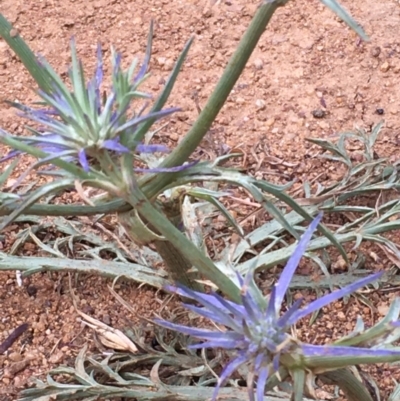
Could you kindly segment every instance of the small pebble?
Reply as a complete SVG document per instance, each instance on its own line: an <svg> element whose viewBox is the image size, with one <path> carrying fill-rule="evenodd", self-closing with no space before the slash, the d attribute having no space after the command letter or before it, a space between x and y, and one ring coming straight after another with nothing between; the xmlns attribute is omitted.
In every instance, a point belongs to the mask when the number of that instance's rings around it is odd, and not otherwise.
<svg viewBox="0 0 400 401"><path fill-rule="evenodd" d="M263 62L260 58L258 58L254 60L254 65L257 70L262 70L263 68L264 63Z"/></svg>
<svg viewBox="0 0 400 401"><path fill-rule="evenodd" d="M268 127L270 127L275 123L275 119L274 118L270 118L266 121L265 125Z"/></svg>
<svg viewBox="0 0 400 401"><path fill-rule="evenodd" d="M95 311L93 307L89 305L85 305L84 307L83 305L82 311L86 314L93 314Z"/></svg>
<svg viewBox="0 0 400 401"><path fill-rule="evenodd" d="M257 99L255 103L258 110L264 110L266 106L264 100L260 99Z"/></svg>
<svg viewBox="0 0 400 401"><path fill-rule="evenodd" d="M313 115L313 117L318 119L323 118L326 116L326 111L325 111L321 109L316 109L314 110L313 110L311 114Z"/></svg>
<svg viewBox="0 0 400 401"><path fill-rule="evenodd" d="M163 67L166 63L167 60L166 57L159 57L156 59L159 66Z"/></svg>
<svg viewBox="0 0 400 401"><path fill-rule="evenodd" d="M108 314L104 314L102 319L103 323L109 326L111 325L111 319L109 315Z"/></svg>
<svg viewBox="0 0 400 401"><path fill-rule="evenodd" d="M176 133L172 133L168 134L169 138L174 141L178 141L179 139L179 135Z"/></svg>
<svg viewBox="0 0 400 401"><path fill-rule="evenodd" d="M390 66L388 62L384 62L380 67L380 70L383 72L387 72L389 70Z"/></svg>
<svg viewBox="0 0 400 401"><path fill-rule="evenodd" d="M64 353L60 350L58 350L50 356L49 361L50 363L54 364L58 364L62 361L64 357Z"/></svg>
<svg viewBox="0 0 400 401"><path fill-rule="evenodd" d="M371 56L376 58L377 56L378 58L381 52L381 48L377 46L378 47L374 47L371 51Z"/></svg>
<svg viewBox="0 0 400 401"><path fill-rule="evenodd" d="M8 359L13 362L18 362L22 360L23 359L21 354L18 352L12 352L8 355Z"/></svg>
<svg viewBox="0 0 400 401"><path fill-rule="evenodd" d="M32 285L29 285L26 290L27 290L28 295L33 297L36 296L38 290L36 289L38 288Z"/></svg>

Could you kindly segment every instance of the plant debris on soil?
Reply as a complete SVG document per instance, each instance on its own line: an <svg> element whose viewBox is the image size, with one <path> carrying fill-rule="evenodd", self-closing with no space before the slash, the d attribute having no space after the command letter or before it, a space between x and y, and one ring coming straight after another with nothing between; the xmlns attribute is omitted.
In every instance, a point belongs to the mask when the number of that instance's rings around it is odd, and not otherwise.
<svg viewBox="0 0 400 401"><path fill-rule="evenodd" d="M228 149L242 153L241 168L256 177L281 185L296 179L295 188L301 188L303 181L316 179L323 184L336 180L341 167L318 158L318 148L304 139L309 138L336 139L339 133L359 127L368 130L384 118L385 124L375 149L378 155L393 161L398 160L400 137L400 42L398 38L400 6L398 1L340 0L364 28L370 38L369 42L360 41L354 33L317 0L295 0L277 11L239 81L196 155L203 158L215 157ZM157 136L173 149L191 125L208 98L259 4L259 0L221 0L214 5L208 0L87 0L83 2L52 0L33 2L22 0L2 0L0 10L36 53L41 53L65 79L70 58L69 41L74 35L78 52L90 74L94 71L96 46L100 40L107 59L112 44L121 53L126 64L136 57L143 58L150 21L155 20L154 48L146 90L155 95L161 90L176 58L191 35L195 40L168 105L183 108ZM87 342L95 349L93 332L82 324L72 302L67 273L39 273L19 282L18 273L2 271L0 278L0 400L15 400L19 391L27 386L32 376L44 378L47 371L61 364L72 365L78 353ZM164 309L173 310L179 305L178 299L162 305L166 295L152 288L121 280L113 288L134 308L135 313L128 313L109 291L111 280L93 275L72 275L72 282L80 310L114 328L143 325L142 317L150 318ZM310 342L323 343L352 330L358 313L371 322L384 315L390 302L398 292L394 291L365 293L370 303L366 305L354 300L338 302L324 309L314 324L299 326L299 336ZM36 99L34 82L4 41L0 40L0 71L1 99L29 104ZM399 369L380 366L368 369L377 382L385 399L393 387L393 379L400 380ZM24 121L15 115L15 110L1 102L0 127L16 135L25 135ZM9 253L21 230L29 227L28 223L14 223L0 235L0 252ZM373 252L366 246L367 265L370 270L390 269L393 265L378 249ZM92 219L78 219L103 238L114 242L118 231L112 223L108 224L109 233L92 228ZM40 256L40 250L33 241L27 241L15 251L15 255ZM247 216L252 199L235 205L236 217ZM13 180L30 165L31 159L27 157L16 168ZM258 213L247 224L261 224L266 215ZM40 236L43 242L59 234L50 230ZM73 194L66 194L61 198L66 204L74 202ZM131 246L126 238L119 238L123 247ZM398 233L391 233L391 239L398 243ZM314 297L313 291L304 291L303 295ZM8 151L0 145L0 155ZM36 179L33 174L28 179Z"/></svg>

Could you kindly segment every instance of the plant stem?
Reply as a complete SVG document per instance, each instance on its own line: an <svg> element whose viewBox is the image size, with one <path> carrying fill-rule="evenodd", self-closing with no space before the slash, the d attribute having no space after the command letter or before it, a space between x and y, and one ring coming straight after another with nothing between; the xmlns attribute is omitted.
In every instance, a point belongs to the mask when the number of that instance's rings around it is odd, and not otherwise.
<svg viewBox="0 0 400 401"><path fill-rule="evenodd" d="M192 267L191 263L190 263L182 256L181 251L177 249L168 241L154 241L154 245L157 252L162 258L169 275L173 282L180 283L186 287L198 292L204 292L204 288L198 282L194 280L193 273L191 276L188 272Z"/></svg>
<svg viewBox="0 0 400 401"><path fill-rule="evenodd" d="M270 2L264 1L259 7L249 27L243 36L236 50L228 64L222 76L199 117L183 140L162 165L167 166L177 166L183 164L190 156L197 147L210 128L244 69L250 57L273 14L279 6L284 5L288 0L277 0ZM173 248L163 246L159 249L164 253L172 252L169 256L164 254L166 260L174 261L177 252L181 254L183 263L181 268L188 267L191 263L198 268L200 272L217 285L219 289L236 302L241 302L240 291L232 281L228 278L193 244L161 213L152 206L148 199L151 199L175 179L173 174L147 175L130 195L126 200L154 227L169 241ZM15 52L21 57L24 64L43 90L50 91L46 75L43 71L37 70L38 64L36 58L27 45L20 39L17 47L10 38L9 33L11 26L5 18L1 16L4 30L0 32ZM139 187L148 184L145 196ZM20 52L24 46L26 52Z"/></svg>
<svg viewBox="0 0 400 401"><path fill-rule="evenodd" d="M190 130L170 155L165 159L161 165L163 167L170 167L182 165L199 145L203 138L209 130L211 126L243 71L250 57L276 9L285 4L287 0L270 2L263 1L259 7L249 27L241 39L237 48L204 108ZM145 178L149 181L154 179L146 195L150 198L164 188L173 178L173 174L167 175L163 174L158 176L150 175Z"/></svg>
<svg viewBox="0 0 400 401"><path fill-rule="evenodd" d="M164 263L165 267L173 281L181 284L195 291L201 292L205 290L196 280L199 274L189 274L189 270L194 266L180 253L180 251L167 240L159 235L157 228L147 221L143 221L141 216L138 216L136 209L131 211L123 213L118 213L118 219L120 223L125 229L128 235L132 241L140 246L147 246L153 244ZM180 214L174 216L163 208L160 212L163 215L175 226L181 221ZM158 205L151 205L156 209Z"/></svg>
<svg viewBox="0 0 400 401"><path fill-rule="evenodd" d="M119 212L126 212L133 209L132 207L122 199L118 199L94 206L82 205L66 205L44 204L35 204L31 206L24 211L23 215L50 216L90 216L102 214L107 214ZM16 202L6 205L2 205L0 200L0 216L6 216L12 213L18 206L20 202Z"/></svg>
<svg viewBox="0 0 400 401"><path fill-rule="evenodd" d="M285 4L288 0L277 0L273 2L264 2L259 7L249 27L241 39L237 48L202 112L190 130L180 144L161 165L170 167L176 166L184 163L194 151L210 128L244 69L253 51L276 9ZM29 47L18 34L15 38L10 36L11 25L0 13L0 34L21 60L27 69L37 82L41 89L47 92L52 90L49 78L42 68L38 67L37 59ZM139 182L145 193L147 198L151 199L155 196L174 180L176 174L169 173L165 174L149 174L141 178Z"/></svg>
<svg viewBox="0 0 400 401"><path fill-rule="evenodd" d="M333 385L337 385L342 390L346 397L348 401L357 401L361 400L366 401L374 401L371 395L368 391L365 385L361 382L352 374L350 370L346 368L343 368L332 371L323 373L318 375L318 377L324 384Z"/></svg>
<svg viewBox="0 0 400 401"><path fill-rule="evenodd" d="M237 303L241 303L240 289L226 275L222 273L206 255L200 250L182 233L169 221L167 217L156 209L148 200L137 185L128 192L126 199L131 205L141 216L163 236L167 239L174 248L179 250L182 256L189 262L198 269L201 274L202 274L215 284L223 293Z"/></svg>

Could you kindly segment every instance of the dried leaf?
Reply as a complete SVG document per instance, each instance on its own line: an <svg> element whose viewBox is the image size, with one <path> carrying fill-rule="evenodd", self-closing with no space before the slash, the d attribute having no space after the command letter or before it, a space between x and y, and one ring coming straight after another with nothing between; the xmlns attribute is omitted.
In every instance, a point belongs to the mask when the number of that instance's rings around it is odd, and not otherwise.
<svg viewBox="0 0 400 401"><path fill-rule="evenodd" d="M96 319L80 311L77 306L77 301L70 283L70 290L73 301L74 306L78 314L83 318L82 321L84 324L94 329L99 336L100 340L104 346L112 349L116 349L133 353L137 353L138 350L134 343L123 333L119 329L115 329Z"/></svg>

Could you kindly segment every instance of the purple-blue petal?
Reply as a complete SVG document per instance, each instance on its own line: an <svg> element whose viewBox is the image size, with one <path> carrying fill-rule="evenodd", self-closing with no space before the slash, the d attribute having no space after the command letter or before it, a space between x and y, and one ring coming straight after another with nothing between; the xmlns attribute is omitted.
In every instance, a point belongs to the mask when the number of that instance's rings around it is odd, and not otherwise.
<svg viewBox="0 0 400 401"><path fill-rule="evenodd" d="M106 149L120 153L128 153L131 151L126 147L124 146L119 143L119 139L116 138L116 139L105 140L102 145L102 148Z"/></svg>
<svg viewBox="0 0 400 401"><path fill-rule="evenodd" d="M218 393L220 388L233 373L243 364L248 360L247 356L243 354L244 355L240 355L228 363L223 370L215 387L211 401L215 401L217 398Z"/></svg>
<svg viewBox="0 0 400 401"><path fill-rule="evenodd" d="M56 114L54 111L50 113L48 110L41 110L29 109L22 112L17 113L17 115L31 120L33 115L35 117L35 121L42 122L42 124L49 123L47 122L52 122L55 120L50 116Z"/></svg>
<svg viewBox="0 0 400 401"><path fill-rule="evenodd" d="M191 345L188 346L189 349L193 349L218 348L227 349L231 350L237 348L241 345L238 341L226 339L221 338L221 339L212 340L197 344Z"/></svg>
<svg viewBox="0 0 400 401"><path fill-rule="evenodd" d="M186 334L190 335L197 338L207 340L212 340L220 338L223 338L231 340L238 341L242 338L241 334L232 331L224 332L220 332L203 329L200 329L184 326L160 319L154 319L154 322L163 327Z"/></svg>
<svg viewBox="0 0 400 401"><path fill-rule="evenodd" d="M227 300L223 298L223 297L216 293L212 293L212 297L213 296L215 301L216 301L223 307L220 309L226 313L227 312L231 314L237 319L241 321L247 317L245 310L243 306Z"/></svg>
<svg viewBox="0 0 400 401"><path fill-rule="evenodd" d="M149 57L146 57L143 63L142 64L140 69L138 73L134 79L133 82L133 84L135 84L143 78L147 71L149 63Z"/></svg>
<svg viewBox="0 0 400 401"><path fill-rule="evenodd" d="M13 150L9 152L6 155L1 158L0 159L0 163L2 163L6 161L22 154L23 152L17 150Z"/></svg>
<svg viewBox="0 0 400 401"><path fill-rule="evenodd" d="M218 319L224 321L223 324L234 329L240 330L240 327L238 326L236 321L232 318L230 313L226 313L225 305L222 310L220 307L221 303L217 303L216 300L217 300L215 296L209 297L210 301L203 297L201 301L202 305L207 308L209 312L218 317ZM198 294L198 293L190 289L186 288L185 291L192 299L196 299ZM189 305L184 305L187 307L190 309ZM234 308L233 304L231 308Z"/></svg>
<svg viewBox="0 0 400 401"><path fill-rule="evenodd" d="M157 318L153 320L155 323L163 327L186 334L189 334L190 331L191 333L193 329L189 327L177 324Z"/></svg>
<svg viewBox="0 0 400 401"><path fill-rule="evenodd" d="M65 145L66 145L64 137L58 134L46 132L39 135L38 138L40 138L41 142L46 143L50 143L59 144L60 146Z"/></svg>
<svg viewBox="0 0 400 401"><path fill-rule="evenodd" d="M97 65L95 75L96 85L96 89L99 89L101 84L102 84L103 78L103 65L102 50L101 45L102 44L98 43L97 48Z"/></svg>
<svg viewBox="0 0 400 401"><path fill-rule="evenodd" d="M120 134L125 130L120 130L119 126L117 131L116 129L118 123L123 123L124 120L126 116L126 114L131 105L129 104L131 103L126 102L121 109L120 105L119 104L118 109L116 115L112 118L111 122L111 126L115 131L113 132Z"/></svg>
<svg viewBox="0 0 400 401"><path fill-rule="evenodd" d="M320 213L313 221L307 229L300 239L298 244L295 249L282 272L278 281L275 285L276 287L276 301L275 308L278 314L281 309L281 306L292 279L294 273L297 268L300 261L303 255L307 248L309 242L314 232L322 218L322 213Z"/></svg>
<svg viewBox="0 0 400 401"><path fill-rule="evenodd" d="M163 145L158 145L156 144L152 145L138 144L136 147L136 151L140 153L149 153L162 152L164 153L169 152L169 148L167 146Z"/></svg>
<svg viewBox="0 0 400 401"><path fill-rule="evenodd" d="M88 172L90 168L87 158L86 154L85 149L80 149L78 153L78 158L79 162L84 170L84 171Z"/></svg>
<svg viewBox="0 0 400 401"><path fill-rule="evenodd" d="M277 317L276 304L276 286L275 284L272 288L266 311L266 315L265 317L269 323L271 323L275 321Z"/></svg>
<svg viewBox="0 0 400 401"><path fill-rule="evenodd" d="M262 401L264 398L265 388L266 382L268 378L269 368L268 366L264 366L259 370L258 371L258 377L256 389L257 399L258 401Z"/></svg>
<svg viewBox="0 0 400 401"><path fill-rule="evenodd" d="M274 372L278 372L279 368L280 358L280 353L277 353L273 358L272 365Z"/></svg>
<svg viewBox="0 0 400 401"><path fill-rule="evenodd" d="M201 316L205 317L216 323L224 325L236 331L241 331L240 327L231 317L227 315L225 311L220 310L218 314L204 307L198 307L189 304L185 304L185 308L194 312Z"/></svg>
<svg viewBox="0 0 400 401"><path fill-rule="evenodd" d="M400 361L400 350L380 349L373 349L357 347L345 346L314 345L308 344L302 344L301 347L303 353L305 357L333 357L366 358L381 358L397 356Z"/></svg>
<svg viewBox="0 0 400 401"><path fill-rule="evenodd" d="M215 307L217 307L222 310L229 314L231 309L225 309L224 305L221 304L218 299L216 299L214 295L211 295L203 293L193 291L189 290L185 287L180 285L176 286L170 286L168 285L164 287L166 291L172 292L184 297L186 297L195 300L201 304L203 304L203 300L207 302L213 303ZM243 306L230 301L225 301L231 304L232 307L239 310L242 315L245 313Z"/></svg>
<svg viewBox="0 0 400 401"><path fill-rule="evenodd" d="M58 151L70 149L74 149L73 144L68 144L64 139L64 138L57 134L46 133L35 136L37 137L31 137L24 139L22 138L20 139L30 145L38 147L42 149L45 147L54 148L58 149Z"/></svg>
<svg viewBox="0 0 400 401"><path fill-rule="evenodd" d="M328 294L321 298L319 298L312 302L304 308L297 311L289 318L287 323L290 325L294 325L297 321L304 317L325 306L343 297L352 293L358 289L379 279L383 274L383 272L379 272L374 274L367 277L361 279L343 288Z"/></svg>
<svg viewBox="0 0 400 401"><path fill-rule="evenodd" d="M48 144L41 144L37 146L39 148L50 155L59 154L63 153L69 149L64 148L66 147L56 145Z"/></svg>
<svg viewBox="0 0 400 401"><path fill-rule="evenodd" d="M277 326L281 329L283 329L291 325L287 322L290 322L293 315L294 314L298 311L303 301L303 298L299 298L301 299L296 300L283 315L279 318L277 322Z"/></svg>
<svg viewBox="0 0 400 401"><path fill-rule="evenodd" d="M100 91L100 87L102 83L103 79L103 65L102 50L101 45L102 44L98 43L97 50L97 65L95 75L95 98L96 108L99 115L101 112L101 106L102 104Z"/></svg>
<svg viewBox="0 0 400 401"><path fill-rule="evenodd" d="M262 312L258 306L257 302L254 300L250 292L247 287L244 294L242 294L242 302L249 320L250 318L252 322L262 321L264 317Z"/></svg>
<svg viewBox="0 0 400 401"><path fill-rule="evenodd" d="M254 370L257 372L261 369L265 359L264 354L260 353L255 357L253 364L254 364Z"/></svg>
<svg viewBox="0 0 400 401"><path fill-rule="evenodd" d="M202 340L209 341L220 340L221 342L230 341L238 342L243 340L243 336L242 334L231 331L222 332L218 331L212 331L204 329L190 328L190 331L194 334L191 334L192 336Z"/></svg>
<svg viewBox="0 0 400 401"><path fill-rule="evenodd" d="M64 152L70 148L63 142L62 144L63 138L56 134L44 133L46 134L41 134L35 137L22 137L17 139L28 145L33 146L49 154L58 154ZM0 162L3 162L19 155L25 153L18 150L12 150L6 155L0 158Z"/></svg>
<svg viewBox="0 0 400 401"><path fill-rule="evenodd" d="M102 114L106 115L110 114L109 121L111 127L112 127L118 123L118 121L121 116L117 111L113 111L114 105L116 101L116 95L113 91L107 98L104 105Z"/></svg>
<svg viewBox="0 0 400 401"><path fill-rule="evenodd" d="M135 127L144 122L148 120L152 120L153 119L158 120L170 115L176 112L182 110L179 108L172 108L168 109L165 109L160 111L147 114L146 115L135 118L128 121L124 124L117 128L116 133L119 133L131 128Z"/></svg>
<svg viewBox="0 0 400 401"><path fill-rule="evenodd" d="M117 75L120 69L121 59L121 53L115 53L113 63L114 61L113 75Z"/></svg>
<svg viewBox="0 0 400 401"><path fill-rule="evenodd" d="M58 88L54 88L53 93L49 94L43 91L39 90L39 94L42 99L48 103L55 112L60 115L67 116L73 116L73 111L68 101L65 96Z"/></svg>
<svg viewBox="0 0 400 401"><path fill-rule="evenodd" d="M46 127L50 127L54 130L55 129L60 128L64 131L64 126L62 122L48 117L42 117L41 112L39 113L21 113L20 115L25 118L38 123Z"/></svg>
<svg viewBox="0 0 400 401"><path fill-rule="evenodd" d="M242 288L245 284L244 279L240 273L241 272L235 271L236 275L236 277L238 281L240 288Z"/></svg>

